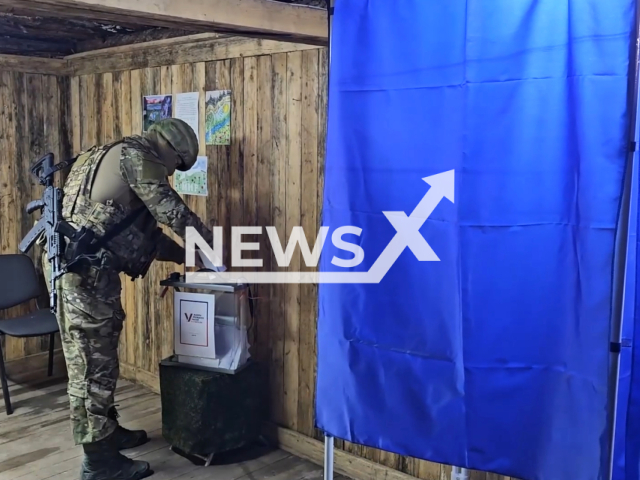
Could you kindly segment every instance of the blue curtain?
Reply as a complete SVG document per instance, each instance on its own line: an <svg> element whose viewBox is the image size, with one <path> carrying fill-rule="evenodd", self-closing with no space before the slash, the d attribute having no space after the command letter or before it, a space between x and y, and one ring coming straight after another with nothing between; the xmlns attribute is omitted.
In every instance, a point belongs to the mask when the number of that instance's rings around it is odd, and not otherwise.
<svg viewBox="0 0 640 480"><path fill-rule="evenodd" d="M607 448L609 337L615 238L626 159L629 60L635 11L634 0L440 0L348 0L336 2L332 33L327 151L323 223L331 229L319 264L322 272L368 272L402 226L419 219L422 225L379 283L322 283L319 288L318 356L316 419L317 427L338 438L432 461L508 475L526 480L601 480L607 476ZM422 179L454 170L455 195L444 196L441 183ZM350 231L333 232L342 226L358 227ZM429 246L439 260L430 262Z"/></svg>

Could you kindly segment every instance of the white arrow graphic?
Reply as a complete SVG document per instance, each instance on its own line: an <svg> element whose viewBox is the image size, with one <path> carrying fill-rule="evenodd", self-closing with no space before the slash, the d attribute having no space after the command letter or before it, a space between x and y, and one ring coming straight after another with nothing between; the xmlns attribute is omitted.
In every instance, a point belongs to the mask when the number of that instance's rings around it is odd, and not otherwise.
<svg viewBox="0 0 640 480"><path fill-rule="evenodd" d="M423 178L431 187L408 217L404 212L382 212L398 232L380 255L368 273L374 283L379 283L406 247L410 248L419 261L436 261L440 260L421 234L419 230L430 216L441 200L445 197L454 203L455 180L453 170Z"/></svg>
<svg viewBox="0 0 640 480"><path fill-rule="evenodd" d="M426 221L444 197L454 203L455 182L454 169L438 174L422 178L431 187L408 217L405 212L382 212L396 230L396 234L372 266L367 272L228 272L212 274L207 272L187 272L185 278L186 282L206 284L211 283L325 283L379 283L387 273L407 246L419 261L441 261L419 231Z"/></svg>

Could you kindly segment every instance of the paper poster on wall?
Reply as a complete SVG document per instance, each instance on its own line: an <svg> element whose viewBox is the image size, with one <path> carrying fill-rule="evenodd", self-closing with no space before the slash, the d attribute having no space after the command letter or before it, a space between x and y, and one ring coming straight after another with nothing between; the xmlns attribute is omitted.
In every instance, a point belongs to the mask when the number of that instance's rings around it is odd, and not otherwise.
<svg viewBox="0 0 640 480"><path fill-rule="evenodd" d="M192 128L199 140L199 92L190 92L188 93L182 93L176 94L175 104L175 117L184 121Z"/></svg>
<svg viewBox="0 0 640 480"><path fill-rule="evenodd" d="M152 95L152 96L143 96L143 131L146 132L155 123L163 119L172 117L173 103L172 95Z"/></svg>
<svg viewBox="0 0 640 480"><path fill-rule="evenodd" d="M182 292L174 292L174 323L175 327L174 334L174 348L176 354L212 358L216 357L215 338L215 296L211 295Z"/></svg>
<svg viewBox="0 0 640 480"><path fill-rule="evenodd" d="M206 104L205 127L206 145L230 145L231 95L231 90L219 90L217 91L210 91L206 92Z"/></svg>
<svg viewBox="0 0 640 480"><path fill-rule="evenodd" d="M206 196L208 193L208 181L207 174L208 160L206 156L198 156L196 161L192 168L186 172L176 171L174 174L174 187L177 192L182 194Z"/></svg>

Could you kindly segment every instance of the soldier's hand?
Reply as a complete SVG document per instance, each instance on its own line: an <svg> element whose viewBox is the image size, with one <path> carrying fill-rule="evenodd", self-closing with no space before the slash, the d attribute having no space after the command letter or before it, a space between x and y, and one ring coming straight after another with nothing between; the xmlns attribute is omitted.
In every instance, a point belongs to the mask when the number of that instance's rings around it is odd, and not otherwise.
<svg viewBox="0 0 640 480"><path fill-rule="evenodd" d="M204 269L205 267L205 266L198 252L197 252L195 256L195 268L199 270Z"/></svg>

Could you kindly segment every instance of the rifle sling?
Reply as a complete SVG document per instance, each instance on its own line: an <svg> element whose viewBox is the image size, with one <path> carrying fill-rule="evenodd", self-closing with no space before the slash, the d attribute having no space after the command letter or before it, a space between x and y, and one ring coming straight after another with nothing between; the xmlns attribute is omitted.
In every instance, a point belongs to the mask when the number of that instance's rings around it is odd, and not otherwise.
<svg viewBox="0 0 640 480"><path fill-rule="evenodd" d="M55 173L59 171L67 168L74 164L78 157L79 156L76 156L69 160L64 161L60 162L53 167L52 168L49 173L49 175L53 175Z"/></svg>
<svg viewBox="0 0 640 480"><path fill-rule="evenodd" d="M49 177L61 170L71 167L78 159L82 155L92 150L97 147L94 144L91 148L84 152L82 152L77 155L76 156L64 161L62 161L54 165L47 173L47 177ZM110 147L117 144L123 141L118 141L106 146Z"/></svg>
<svg viewBox="0 0 640 480"><path fill-rule="evenodd" d="M67 160L61 161L53 166L52 168L46 171L46 178L50 178L57 172L68 168L72 166L78 159L82 153L81 153ZM96 147L91 147L94 148Z"/></svg>

